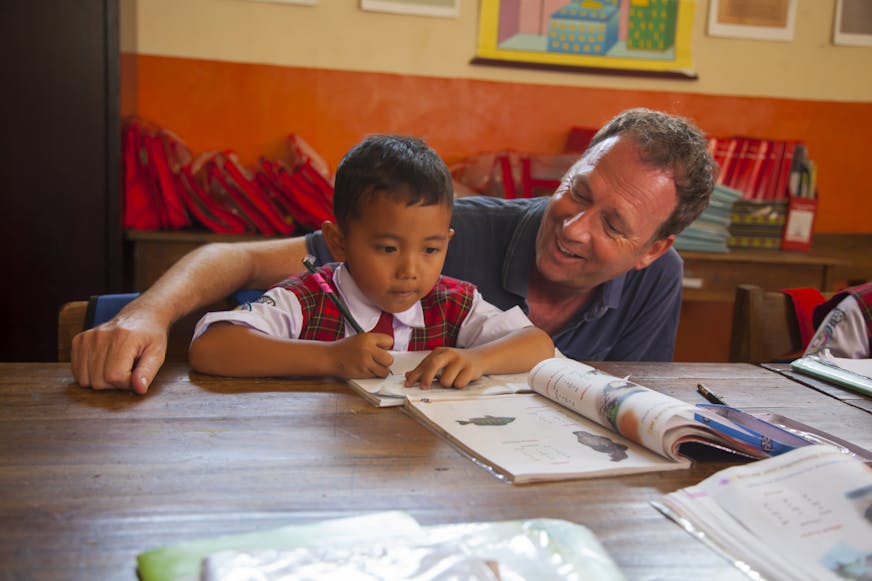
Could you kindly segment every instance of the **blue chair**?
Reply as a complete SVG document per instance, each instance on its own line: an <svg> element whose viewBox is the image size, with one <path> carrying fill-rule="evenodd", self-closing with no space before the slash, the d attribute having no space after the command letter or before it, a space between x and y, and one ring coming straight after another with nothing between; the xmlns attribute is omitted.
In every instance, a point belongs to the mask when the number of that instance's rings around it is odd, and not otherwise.
<svg viewBox="0 0 872 581"><path fill-rule="evenodd" d="M140 293L125 293L123 294L114 294L94 295L90 297L88 304L84 322L83 329L89 329L99 325L111 319L125 306L140 295Z"/></svg>

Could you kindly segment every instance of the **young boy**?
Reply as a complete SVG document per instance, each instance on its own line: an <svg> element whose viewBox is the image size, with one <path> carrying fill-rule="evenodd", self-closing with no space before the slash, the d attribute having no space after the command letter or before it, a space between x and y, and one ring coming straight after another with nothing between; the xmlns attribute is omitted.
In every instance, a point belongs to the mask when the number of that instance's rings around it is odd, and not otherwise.
<svg viewBox="0 0 872 581"><path fill-rule="evenodd" d="M436 376L443 386L461 388L484 374L524 372L555 352L552 341L545 331L535 328L517 306L505 313L484 300L472 284L440 276L449 241L455 232L450 228L453 201L451 175L439 156L420 139L402 136L374 135L363 140L346 154L336 172L334 203L336 223L325 222L321 228L331 254L342 263L326 264L317 273L343 300L365 334L355 333L311 273L286 280L267 292L261 299L230 312L210 313L198 323L189 353L192 368L207 373L236 376L335 376L343 378L386 377L393 359L387 350L433 350L419 366L406 374L406 385L430 386Z"/></svg>

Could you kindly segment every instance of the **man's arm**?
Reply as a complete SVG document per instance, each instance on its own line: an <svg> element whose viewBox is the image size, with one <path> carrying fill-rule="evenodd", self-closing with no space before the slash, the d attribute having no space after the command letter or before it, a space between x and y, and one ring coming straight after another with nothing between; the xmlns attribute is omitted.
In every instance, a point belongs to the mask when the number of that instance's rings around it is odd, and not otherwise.
<svg viewBox="0 0 872 581"><path fill-rule="evenodd" d="M253 242L210 244L196 249L177 262L149 289L119 312L112 320L77 335L72 341L71 366L78 385L97 389L131 389L140 394L145 393L164 361L169 328L178 319L196 309L213 303L242 288L265 288L303 269L301 260L307 253L304 237Z"/></svg>

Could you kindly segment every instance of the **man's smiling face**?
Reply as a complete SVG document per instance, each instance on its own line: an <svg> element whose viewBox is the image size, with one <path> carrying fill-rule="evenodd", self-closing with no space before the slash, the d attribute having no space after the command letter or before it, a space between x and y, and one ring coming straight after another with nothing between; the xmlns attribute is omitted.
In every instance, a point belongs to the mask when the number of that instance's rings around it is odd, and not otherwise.
<svg viewBox="0 0 872 581"><path fill-rule="evenodd" d="M536 238L536 266L541 277L550 283L584 292L629 270L646 267L670 248L675 236L654 241L655 234L676 207L677 197L672 172L647 165L640 159L638 147L628 135L616 135L598 144L572 167L548 204Z"/></svg>

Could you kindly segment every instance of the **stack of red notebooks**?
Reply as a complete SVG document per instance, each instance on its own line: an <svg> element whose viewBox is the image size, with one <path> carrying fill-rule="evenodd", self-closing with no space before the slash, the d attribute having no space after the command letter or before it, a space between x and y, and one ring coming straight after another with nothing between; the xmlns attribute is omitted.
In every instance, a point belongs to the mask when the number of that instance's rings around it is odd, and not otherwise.
<svg viewBox="0 0 872 581"><path fill-rule="evenodd" d="M809 159L807 148L801 141L743 137L722 138L709 138L709 148L720 167L717 183L742 193L742 199L734 204L729 247L780 250L809 250L817 201L815 164Z"/></svg>
<svg viewBox="0 0 872 581"><path fill-rule="evenodd" d="M178 137L158 126L135 118L125 121L123 139L124 183L123 224L125 228L152 230L200 227L219 233L257 233L265 235L283 235L320 228L322 222L332 218L333 185L325 163L298 135L288 135L289 154L287 161L261 159L258 168L252 170L242 165L233 151L206 152L194 159L190 151Z"/></svg>

